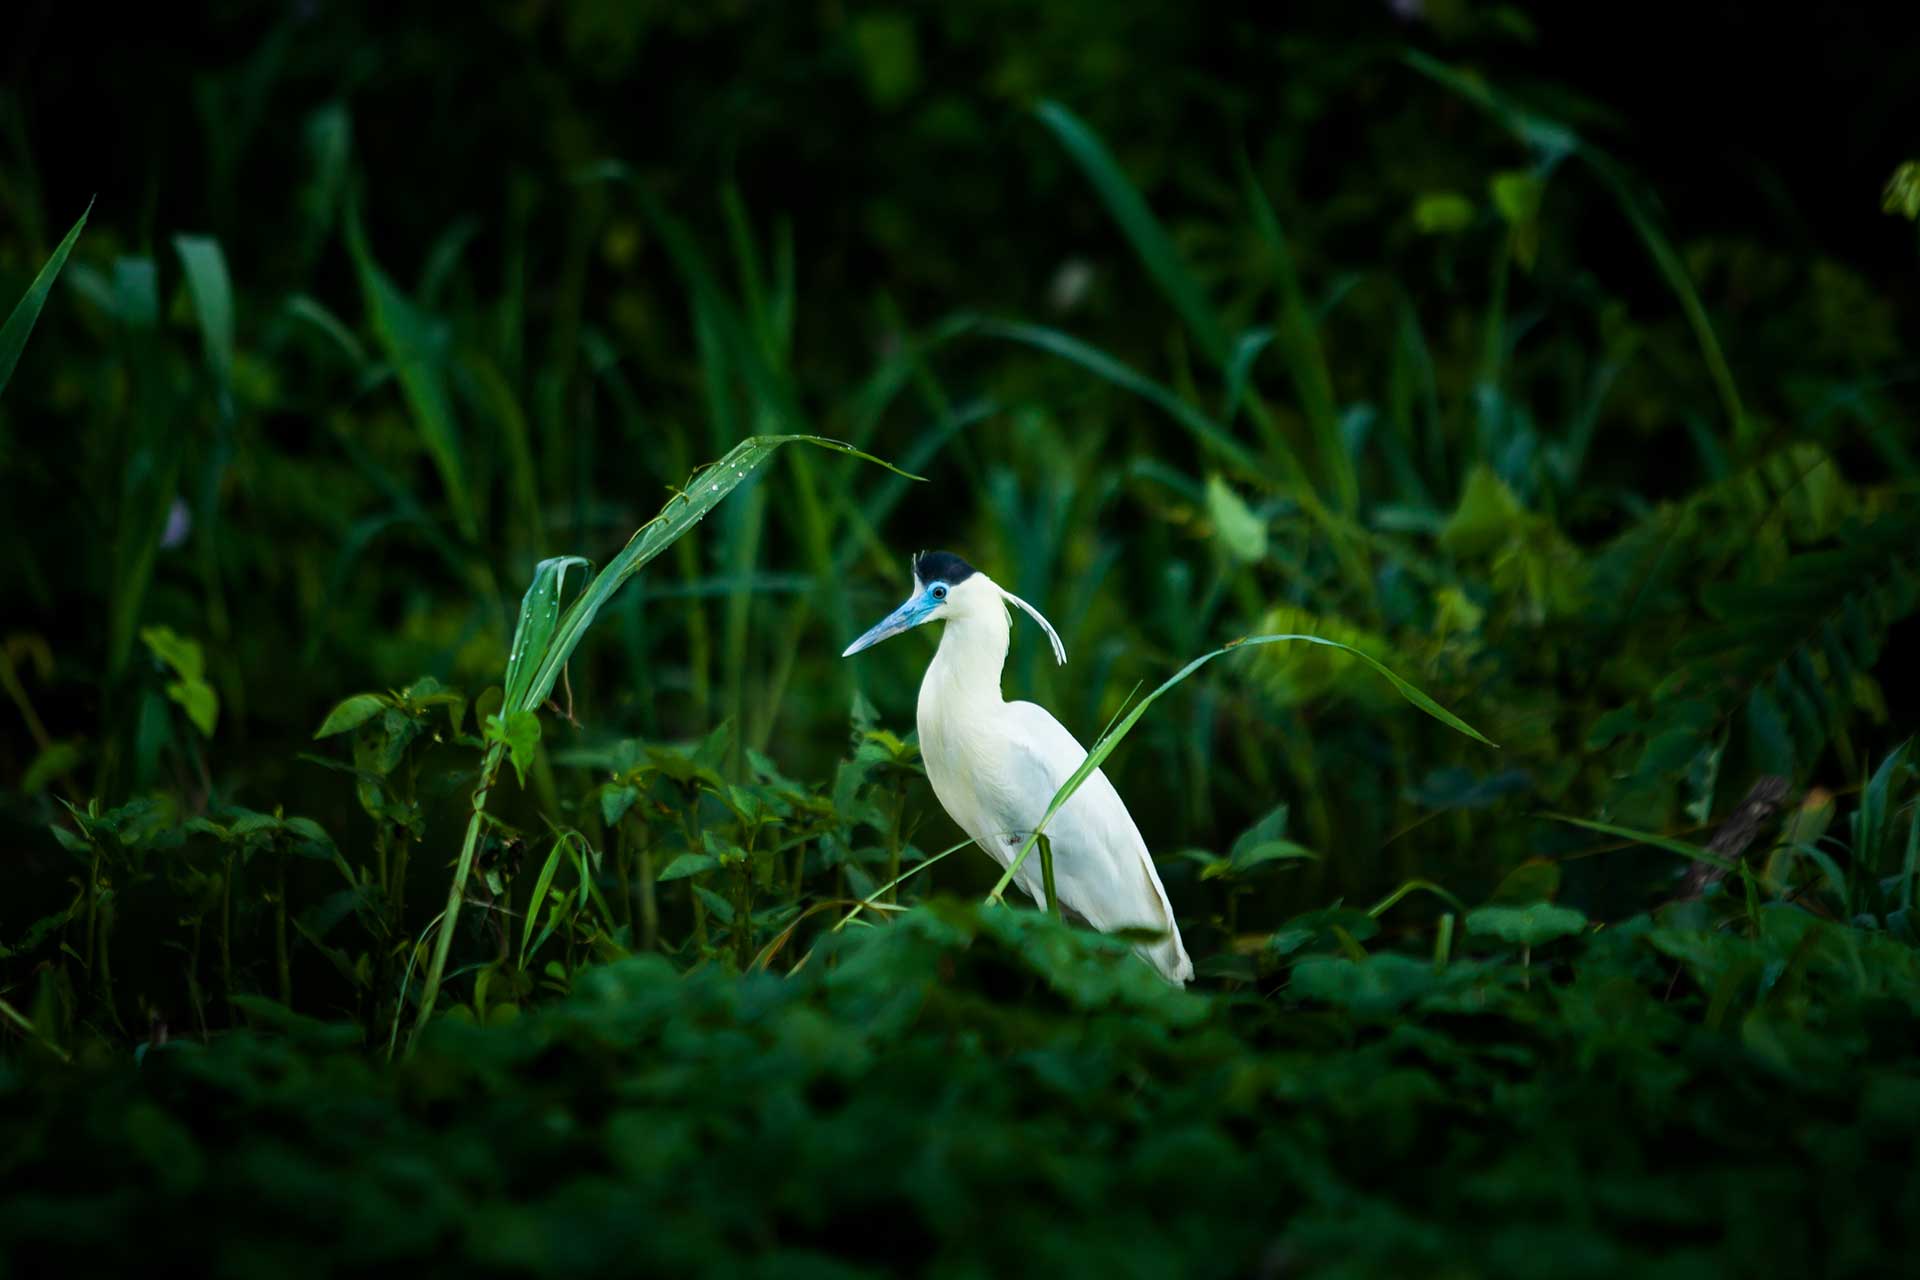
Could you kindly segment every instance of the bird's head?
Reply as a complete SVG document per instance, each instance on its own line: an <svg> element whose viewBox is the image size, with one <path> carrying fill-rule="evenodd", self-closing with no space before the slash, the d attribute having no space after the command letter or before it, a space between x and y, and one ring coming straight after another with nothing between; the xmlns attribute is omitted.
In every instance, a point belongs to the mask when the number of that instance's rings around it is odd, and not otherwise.
<svg viewBox="0 0 1920 1280"><path fill-rule="evenodd" d="M957 619L990 610L1002 610L1011 603L1035 618L1048 633L1058 663L1065 663L1065 648L1051 624L1032 606L1002 588L959 556L943 551L918 552L912 559L913 589L907 600L844 650L842 657L850 656L892 636L931 621Z"/></svg>

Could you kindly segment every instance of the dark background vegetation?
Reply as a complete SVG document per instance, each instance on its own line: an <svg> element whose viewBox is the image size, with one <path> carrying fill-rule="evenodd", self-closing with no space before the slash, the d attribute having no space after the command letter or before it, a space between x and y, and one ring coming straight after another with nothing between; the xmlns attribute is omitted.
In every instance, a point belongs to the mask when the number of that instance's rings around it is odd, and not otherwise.
<svg viewBox="0 0 1920 1280"><path fill-rule="evenodd" d="M0 632L4 1177L40 1180L0 1221L23 1260L202 1258L226 1267L382 1264L458 1257L491 1273L656 1265L1343 1274L1891 1273L1915 1213L1915 724L1920 724L1914 221L1881 193L1920 149L1920 20L1894 6L1368 4L245 4L115 14L29 0L0 17L0 307L11 307L91 200L91 213L0 402ZM1202 976L1191 997L1160 991L1117 945L986 908L987 860L963 850L885 896L934 905L828 933L851 905L958 838L919 775L910 735L924 635L843 663L839 650L903 594L910 551L954 549L1050 614L1073 660L1058 670L1018 622L1006 692L1049 705L1084 742L1188 660L1241 634L1312 631L1366 650L1502 745L1494 751L1417 714L1364 666L1326 650L1274 645L1220 659L1156 703L1107 765L1157 856ZM620 591L493 791L439 1003L411 1034L485 749L525 730L498 701L518 602L543 557L611 558L693 472L749 435L843 438L924 478L789 446ZM1694 897L1687 864L1767 776L1786 790L1747 832L1748 864Z"/></svg>

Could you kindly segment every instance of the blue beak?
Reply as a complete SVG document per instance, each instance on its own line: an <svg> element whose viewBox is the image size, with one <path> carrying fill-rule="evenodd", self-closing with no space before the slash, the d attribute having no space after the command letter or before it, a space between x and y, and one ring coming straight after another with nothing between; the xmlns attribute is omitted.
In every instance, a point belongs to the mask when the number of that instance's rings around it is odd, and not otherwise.
<svg viewBox="0 0 1920 1280"><path fill-rule="evenodd" d="M847 657L871 647L883 640L929 621L933 612L942 602L934 599L923 590L916 590L915 594L845 649L842 656Z"/></svg>

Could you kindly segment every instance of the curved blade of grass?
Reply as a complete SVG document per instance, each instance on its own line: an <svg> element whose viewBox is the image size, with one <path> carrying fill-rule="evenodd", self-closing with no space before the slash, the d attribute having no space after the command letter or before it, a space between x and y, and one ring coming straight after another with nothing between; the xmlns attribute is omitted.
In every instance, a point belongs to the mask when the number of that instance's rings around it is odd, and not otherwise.
<svg viewBox="0 0 1920 1280"><path fill-rule="evenodd" d="M811 435L748 437L717 462L690 479L688 485L652 520L640 528L626 546L588 586L560 620L533 679L519 702L506 704L517 709L532 709L542 703L601 607L624 582L685 533L767 459L786 443L803 443L838 451L876 464L910 479L921 480L877 457L838 441Z"/></svg>
<svg viewBox="0 0 1920 1280"><path fill-rule="evenodd" d="M1235 341L1226 372L1226 390L1220 419L1225 426L1230 427L1244 397L1253 364L1260 354L1275 338L1276 332L1271 328L1261 327L1242 332Z"/></svg>
<svg viewBox="0 0 1920 1280"><path fill-rule="evenodd" d="M1035 109L1036 116L1049 128L1090 181L1149 272L1181 316L1200 349L1215 366L1225 364L1228 344L1201 286L1185 266L1171 240L1133 182L1125 175L1099 136L1057 101L1043 100Z"/></svg>
<svg viewBox="0 0 1920 1280"><path fill-rule="evenodd" d="M536 567L533 579L523 597L503 687L505 707L530 710L544 700L529 702L523 700L541 659L546 653L560 617L559 603L568 570L576 566L590 570L590 563L583 557L569 555L544 559Z"/></svg>
<svg viewBox="0 0 1920 1280"><path fill-rule="evenodd" d="M1550 819L1665 850L1693 861L1703 862L1728 871L1737 869L1734 863L1700 846L1663 835L1565 815L1548 813L1541 815Z"/></svg>
<svg viewBox="0 0 1920 1280"><path fill-rule="evenodd" d="M434 347L429 320L380 269L373 256L357 208L351 208L346 221L347 242L359 279L370 323L388 355L422 439L442 479L457 527L471 542L477 535L476 514L462 463L458 429Z"/></svg>
<svg viewBox="0 0 1920 1280"><path fill-rule="evenodd" d="M1412 68L1486 111L1523 140L1552 158L1565 154L1575 155L1593 169L1620 207L1682 307L1728 417L1736 441L1747 445L1758 429L1747 420L1737 386L1706 311L1681 258L1618 163L1569 128L1526 109L1484 83L1418 50L1407 50L1402 58Z"/></svg>
<svg viewBox="0 0 1920 1280"><path fill-rule="evenodd" d="M1043 816L987 897L988 902L998 902L1050 819L1105 760L1154 702L1213 659L1241 648L1284 642L1302 642L1340 649L1358 658L1383 675L1408 702L1451 728L1491 747L1496 744L1371 656L1350 645L1307 634L1291 633L1243 637L1195 658L1146 697L1097 742L1080 765L1055 794Z"/></svg>
<svg viewBox="0 0 1920 1280"><path fill-rule="evenodd" d="M1068 360L1108 382L1134 394L1164 410L1203 443L1251 475L1263 473L1258 460L1220 424L1166 386L1143 375L1103 351L1054 328L1020 322L975 319L970 327L977 333L1020 342ZM1284 464L1295 479L1302 475L1297 459L1287 457Z"/></svg>
<svg viewBox="0 0 1920 1280"><path fill-rule="evenodd" d="M89 205L56 248L0 328L0 393L4 391L53 285L86 223L92 207L91 199Z"/></svg>
<svg viewBox="0 0 1920 1280"><path fill-rule="evenodd" d="M1343 440L1332 377L1319 336L1318 327L1295 270L1291 252L1275 214L1249 165L1242 159L1243 182L1258 231L1268 247L1275 266L1281 310L1278 339L1294 388L1311 430L1326 489L1339 510L1350 514L1358 507L1358 487L1354 467Z"/></svg>

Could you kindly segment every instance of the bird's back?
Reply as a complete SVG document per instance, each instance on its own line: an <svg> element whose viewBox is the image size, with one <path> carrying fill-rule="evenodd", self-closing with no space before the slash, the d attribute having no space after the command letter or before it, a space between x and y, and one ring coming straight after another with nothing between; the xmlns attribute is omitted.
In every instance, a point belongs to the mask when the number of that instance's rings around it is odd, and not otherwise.
<svg viewBox="0 0 1920 1280"><path fill-rule="evenodd" d="M1034 703L1019 701L955 712L923 698L919 716L922 750L935 793L956 823L1002 866L1007 865L1042 818L1054 795L1086 758L1086 751L1050 713ZM1167 935L1161 940L1137 948L1169 981L1184 982L1193 974L1168 899L1143 839L1113 784L1098 769L1085 780L1045 828L1052 847L1056 890L1062 904L1102 931L1143 928ZM1037 902L1044 902L1043 876L1038 853L1031 853L1016 874L1016 883Z"/></svg>

